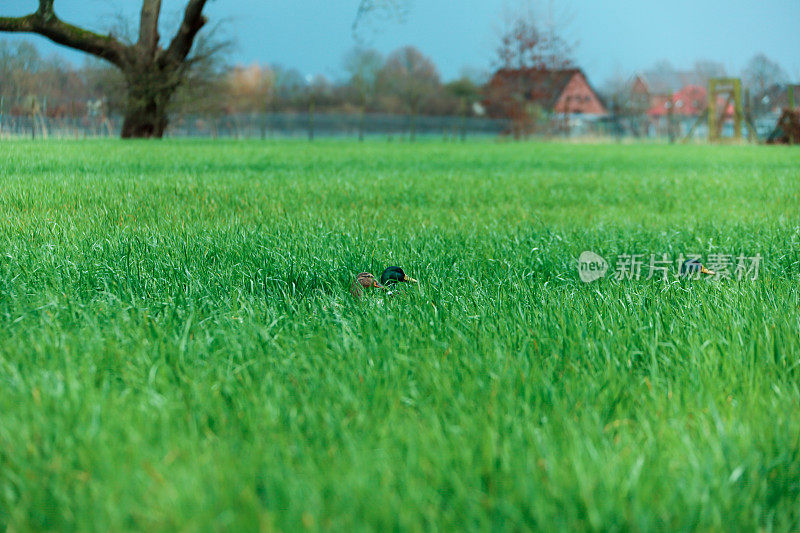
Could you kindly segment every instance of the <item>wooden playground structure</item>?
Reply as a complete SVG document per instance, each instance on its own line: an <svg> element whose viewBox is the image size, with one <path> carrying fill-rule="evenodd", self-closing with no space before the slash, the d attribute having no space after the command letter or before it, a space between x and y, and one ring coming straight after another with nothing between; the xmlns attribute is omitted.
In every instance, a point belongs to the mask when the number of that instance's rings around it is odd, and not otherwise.
<svg viewBox="0 0 800 533"><path fill-rule="evenodd" d="M758 142L756 129L749 109L743 105L743 101L749 103L750 99L747 91L743 95L741 79L737 78L711 78L708 83L707 102L705 111L699 115L697 120L683 138L683 142L687 142L693 135L697 127L702 123L706 123L708 127L708 141L713 143L726 141L741 142L743 138L743 124L747 125L748 140ZM766 143L800 144L800 108L795 107L793 87L788 86L788 98L789 106L783 110L774 129L767 139ZM731 117L733 121L733 136L725 139L722 135L722 129L724 124Z"/></svg>

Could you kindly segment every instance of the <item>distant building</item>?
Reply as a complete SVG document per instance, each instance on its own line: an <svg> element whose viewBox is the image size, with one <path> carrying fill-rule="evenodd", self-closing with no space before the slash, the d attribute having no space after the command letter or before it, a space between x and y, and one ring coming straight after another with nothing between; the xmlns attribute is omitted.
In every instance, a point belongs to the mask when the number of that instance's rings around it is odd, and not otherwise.
<svg viewBox="0 0 800 533"><path fill-rule="evenodd" d="M707 78L698 73L693 71L656 70L654 71L641 71L636 73L633 78L631 84L631 91L632 95L646 96L650 98L671 95L685 87L693 85L702 87L707 85ZM651 101L649 107L656 103Z"/></svg>
<svg viewBox="0 0 800 533"><path fill-rule="evenodd" d="M698 85L688 85L670 95L656 96L651 102L651 106L646 113L651 117L664 117L670 114L687 117L698 116L705 113L707 108L707 97L708 93L706 88ZM734 113L734 107L732 103L729 103L725 111L725 118L733 117ZM717 108L719 109L726 104L726 100L721 97L717 97Z"/></svg>
<svg viewBox="0 0 800 533"><path fill-rule="evenodd" d="M640 113L648 119L645 130L647 135L666 135L672 130L672 135L684 135L691 131L699 117L706 115L708 103L708 76L692 71L683 71L666 70L662 71L637 72L629 82L629 106L632 111ZM734 114L734 105L722 97L718 97L716 105L717 109L725 108L724 119L732 118ZM707 136L707 129L705 125L694 130L697 136Z"/></svg>
<svg viewBox="0 0 800 533"><path fill-rule="evenodd" d="M800 84L775 84L770 87L761 94L753 95L753 106L758 113L769 113L777 116L783 109L789 107L789 89L792 87L795 107L800 107Z"/></svg>
<svg viewBox="0 0 800 533"><path fill-rule="evenodd" d="M513 110L525 106L535 105L545 112L566 115L583 115L589 117L599 117L607 114L607 109L580 69L576 68L554 70L530 68L531 69L501 69L496 72L487 84L485 106L490 116L499 117L513 117Z"/></svg>
<svg viewBox="0 0 800 533"><path fill-rule="evenodd" d="M639 109L646 110L646 114L651 117L662 117L671 114L687 117L696 116L706 112L707 104L707 94L708 76L692 71L659 71L637 72L630 83L631 100L636 102ZM733 107L729 106L725 116L733 116ZM721 99L717 102L718 108L725 104L725 100Z"/></svg>

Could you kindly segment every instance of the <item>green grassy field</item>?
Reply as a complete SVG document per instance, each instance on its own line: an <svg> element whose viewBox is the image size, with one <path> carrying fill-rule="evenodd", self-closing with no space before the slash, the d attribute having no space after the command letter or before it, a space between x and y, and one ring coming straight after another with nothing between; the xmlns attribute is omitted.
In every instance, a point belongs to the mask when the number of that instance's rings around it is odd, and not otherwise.
<svg viewBox="0 0 800 533"><path fill-rule="evenodd" d="M163 142L0 143L0 528L8 530L138 530L255 529L270 530L633 529L800 529L800 151L782 147L443 143ZM575 259L586 249L610 259L621 253L726 253L764 256L758 280L579 280ZM355 302L348 291L351 278L363 269L377 274L391 263L402 266L421 283L388 300L377 291Z"/></svg>

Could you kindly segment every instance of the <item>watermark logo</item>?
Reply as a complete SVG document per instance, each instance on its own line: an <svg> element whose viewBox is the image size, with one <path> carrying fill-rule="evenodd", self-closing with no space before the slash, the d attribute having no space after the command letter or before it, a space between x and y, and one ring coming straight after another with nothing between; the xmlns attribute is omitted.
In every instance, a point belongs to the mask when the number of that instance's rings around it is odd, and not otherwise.
<svg viewBox="0 0 800 533"><path fill-rule="evenodd" d="M602 256L590 251L584 251L579 258L578 264L580 279L584 282L589 283L605 276L608 269L608 264Z"/></svg>
<svg viewBox="0 0 800 533"><path fill-rule="evenodd" d="M616 281L627 280L657 279L666 280L671 278L716 279L757 280L764 258L759 254L752 256L716 253L707 255L705 262L700 254L679 254L676 258L667 253L657 254L646 254L625 253L617 255L610 277ZM603 257L591 251L585 251L579 256L578 267L580 279L588 283L606 276L609 266Z"/></svg>

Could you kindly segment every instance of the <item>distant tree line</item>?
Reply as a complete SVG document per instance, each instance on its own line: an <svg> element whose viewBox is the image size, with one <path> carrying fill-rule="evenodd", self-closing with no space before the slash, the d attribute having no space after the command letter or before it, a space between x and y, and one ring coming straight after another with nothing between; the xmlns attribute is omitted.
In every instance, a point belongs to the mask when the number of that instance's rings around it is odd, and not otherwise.
<svg viewBox="0 0 800 533"><path fill-rule="evenodd" d="M445 83L432 60L411 45L398 49L385 56L371 48L355 47L342 60L342 76L335 80L321 74L309 76L293 68L276 65L229 65L221 54L205 54L206 60L195 64L171 100L169 112L174 116L218 117L283 113L341 113L360 116L359 137L364 136L364 116L372 114L408 115L409 133L414 138L416 116L473 116L481 113L482 106L477 104L489 100L505 104L507 116L516 124L528 119L521 89L512 85L499 87L487 84L489 73L465 69L457 79ZM58 119L91 119L100 124L105 118L124 116L127 104L124 78L119 70L98 59L90 58L80 65L69 63L57 55L43 57L35 46L26 41L0 41L0 117L9 115ZM570 44L559 37L560 33L540 31L532 18L519 17L512 20L501 37L494 66L498 69L558 69L574 65ZM764 55L760 53L751 59L740 74L756 109L769 100L763 96L771 87L788 82L788 76L782 67ZM618 116L644 116L650 103L632 98L629 91L632 73L619 73L605 82L600 91L607 107ZM709 78L731 75L722 64L707 60L696 61L691 69L679 71L666 61L659 62L646 72L668 79L689 74L694 83L705 85ZM201 51L207 44L201 41L197 45Z"/></svg>
<svg viewBox="0 0 800 533"><path fill-rule="evenodd" d="M344 77L332 79L324 75L305 75L296 69L277 65L228 65L216 59L193 69L190 80L181 86L171 103L171 114L209 115L248 114L283 112L310 112L379 113L417 115L474 115L473 104L481 99L481 89L486 74L465 70L457 80L443 82L434 63L416 48L408 46L393 51L387 57L370 48L353 48L343 60ZM43 57L31 43L0 41L0 113L19 115L38 113L50 118L81 117L97 111L97 104L102 103L102 112L109 115L123 114L126 104L123 78L119 71L98 60L90 59L78 67L57 56Z"/></svg>

